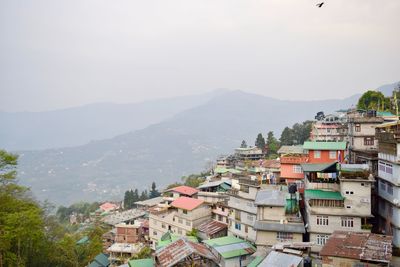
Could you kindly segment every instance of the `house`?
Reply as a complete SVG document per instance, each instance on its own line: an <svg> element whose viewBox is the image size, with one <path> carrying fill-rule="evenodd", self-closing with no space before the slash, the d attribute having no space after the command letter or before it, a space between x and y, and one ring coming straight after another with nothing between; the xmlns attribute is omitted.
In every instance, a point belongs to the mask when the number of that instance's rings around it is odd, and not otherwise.
<svg viewBox="0 0 400 267"><path fill-rule="evenodd" d="M312 124L312 129L310 135L310 139L313 141L347 141L348 130L347 125L347 119L344 113L338 114L331 114L324 117L317 121Z"/></svg>
<svg viewBox="0 0 400 267"><path fill-rule="evenodd" d="M142 243L138 243L134 244L130 243L114 243L107 249L107 253L109 253L109 260L111 265L114 265L127 263L130 258L131 258L141 250L144 246Z"/></svg>
<svg viewBox="0 0 400 267"><path fill-rule="evenodd" d="M268 246L270 247L277 243L288 242L302 242L305 231L303 220L298 206L299 197L299 193L289 194L286 187L283 191L278 187L270 188L261 190L256 194L255 204L257 207L257 217L253 228L256 230L256 239L255 243L257 246Z"/></svg>
<svg viewBox="0 0 400 267"><path fill-rule="evenodd" d="M262 260L258 266L259 267L303 267L303 263L304 263L303 257L301 257L284 253L273 251L271 251L263 261Z"/></svg>
<svg viewBox="0 0 400 267"><path fill-rule="evenodd" d="M116 204L108 202L106 202L101 205L100 206L99 208L104 212L110 212L116 210L120 208L120 206Z"/></svg>
<svg viewBox="0 0 400 267"><path fill-rule="evenodd" d="M378 146L378 141L375 137L375 127L384 122L384 118L378 115L376 111L352 110L347 114L348 118L349 140L349 162L352 163L368 164L373 174L376 175L377 173L377 165L378 160L377 158L378 154L377 150Z"/></svg>
<svg viewBox="0 0 400 267"><path fill-rule="evenodd" d="M227 204L223 203L217 203L212 206L212 219L222 223L228 224L229 222L229 218L228 218L230 211L230 209Z"/></svg>
<svg viewBox="0 0 400 267"><path fill-rule="evenodd" d="M113 229L107 232L102 235L103 251L106 252L106 251L115 241L116 230L114 227Z"/></svg>
<svg viewBox="0 0 400 267"><path fill-rule="evenodd" d="M308 159L309 159L308 163L317 163L344 162L346 149L347 147L347 142L342 141L338 142L327 142L307 141L303 143L303 148L308 155Z"/></svg>
<svg viewBox="0 0 400 267"><path fill-rule="evenodd" d="M376 214L378 218L379 230L388 235L393 235L393 244L396 248L400 248L400 138L399 134L400 130L400 121L395 121L397 122L386 123L376 127L376 137L379 142L378 153L378 176L376 177L378 181L377 185L378 197L379 195Z"/></svg>
<svg viewBox="0 0 400 267"><path fill-rule="evenodd" d="M361 233L345 231L335 231L328 240L320 252L320 256L322 257L322 267L347 266L366 266L370 267L381 266L389 266L392 255L392 238L393 237L368 233Z"/></svg>
<svg viewBox="0 0 400 267"><path fill-rule="evenodd" d="M280 178L285 180L286 184L289 185L295 183L299 192L304 193L304 181L303 183L304 175L301 166L302 163L307 163L309 159L308 160L308 155L304 150L302 145L298 145L296 146L282 146L278 151L280 158Z"/></svg>
<svg viewBox="0 0 400 267"><path fill-rule="evenodd" d="M256 248L246 241L242 239L231 236L227 236L214 239L204 240L203 243L207 245L212 251L214 255L218 255L216 262L222 267L234 267L247 266L251 261L250 255L256 251Z"/></svg>
<svg viewBox="0 0 400 267"><path fill-rule="evenodd" d="M233 167L234 159L234 157L232 156L228 156L222 155L224 156L219 156L216 161L216 167L228 168Z"/></svg>
<svg viewBox="0 0 400 267"><path fill-rule="evenodd" d="M318 252L326 242L331 234L337 230L342 230L360 232L370 232L371 228L368 221L371 216L371 190L374 180L368 171L368 165L331 163L329 164L301 164L305 175L305 190L304 194L305 204L305 219L310 242L314 242L316 244L310 249L314 252Z"/></svg>
<svg viewBox="0 0 400 267"><path fill-rule="evenodd" d="M196 243L189 241L183 237L172 243L162 248L157 250L155 254L155 259L157 266L165 267L176 266L217 266L216 263L217 259L209 249L203 244Z"/></svg>
<svg viewBox="0 0 400 267"><path fill-rule="evenodd" d="M229 219L228 234L230 235L254 242L256 241L256 232L253 227L256 219L257 209L254 203L257 193L260 187L258 180L247 177L243 177L238 179L238 184L241 189L231 189L228 194L229 194L229 198L228 202L229 212L228 221Z"/></svg>
<svg viewBox="0 0 400 267"><path fill-rule="evenodd" d="M198 237L203 240L211 239L226 236L227 234L227 224L214 220L209 220L211 221L206 221L201 224L196 228L198 231Z"/></svg>
<svg viewBox="0 0 400 267"><path fill-rule="evenodd" d="M234 155L236 160L242 160L240 161L249 160L259 160L265 157L264 156L263 150L257 147L247 147L245 148L237 148L235 149L235 153Z"/></svg>
<svg viewBox="0 0 400 267"><path fill-rule="evenodd" d="M165 201L164 197L160 196L161 197L157 197L141 201L138 201L134 203L138 209L146 210L152 207L156 206L161 203L165 202Z"/></svg>
<svg viewBox="0 0 400 267"><path fill-rule="evenodd" d="M150 209L149 220L149 235L152 246L154 249L156 247L157 243L163 235L169 231L180 236L184 236L194 228L196 228L203 222L211 219L211 208L203 200L186 197L179 197L173 201L170 205L164 205Z"/></svg>
<svg viewBox="0 0 400 267"><path fill-rule="evenodd" d="M135 224L130 224L122 223L115 225L116 231L115 242L122 243L136 243L141 241L145 241L142 232L141 223L137 221L136 220Z"/></svg>
<svg viewBox="0 0 400 267"><path fill-rule="evenodd" d="M99 253L94 259L88 266L89 267L106 267L110 266L110 263L108 259L108 255L103 253Z"/></svg>
<svg viewBox="0 0 400 267"><path fill-rule="evenodd" d="M140 218L145 216L146 214L143 210L135 209L129 209L131 210L127 210L120 212L116 212L112 214L106 215L102 220L104 223L110 225L110 226L114 226L121 223L125 223L129 224L134 223L134 221Z"/></svg>
<svg viewBox="0 0 400 267"><path fill-rule="evenodd" d="M169 231L163 235L157 243L156 250L157 250L166 246L176 241L181 238L183 237L180 235L175 234ZM193 236L184 236L185 239L194 243L199 243L199 241L197 237Z"/></svg>
<svg viewBox="0 0 400 267"><path fill-rule="evenodd" d="M221 202L224 202L227 198L228 197L225 193L229 190L231 189L231 181L227 179L220 179L222 180L208 181L207 181L198 187L196 188L200 191L197 194L197 198L203 200L207 203L214 204Z"/></svg>
<svg viewBox="0 0 400 267"><path fill-rule="evenodd" d="M281 165L279 159L271 159L269 160L263 160L255 161L251 162L251 167L247 168L247 172L251 175L255 175L260 184L274 184L279 183L281 182L280 177L280 169Z"/></svg>
<svg viewBox="0 0 400 267"><path fill-rule="evenodd" d="M173 193L172 194L173 200L182 196L191 197L195 197L195 195L200 191L195 188L187 186L181 185L183 186L179 186L166 190L165 192Z"/></svg>

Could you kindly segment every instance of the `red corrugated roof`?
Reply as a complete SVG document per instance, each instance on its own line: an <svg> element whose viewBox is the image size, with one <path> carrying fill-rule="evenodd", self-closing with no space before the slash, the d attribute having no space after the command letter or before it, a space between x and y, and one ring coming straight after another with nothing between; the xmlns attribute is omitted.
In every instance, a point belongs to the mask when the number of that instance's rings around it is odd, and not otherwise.
<svg viewBox="0 0 400 267"><path fill-rule="evenodd" d="M200 191L192 187L181 185L183 186L177 186L166 191L169 192L176 192L184 195L191 196Z"/></svg>
<svg viewBox="0 0 400 267"><path fill-rule="evenodd" d="M117 209L118 207L118 205L111 203L107 202L105 203L101 205L100 204L100 209L104 210L105 211L114 210L112 209Z"/></svg>
<svg viewBox="0 0 400 267"><path fill-rule="evenodd" d="M205 202L202 200L186 197L179 197L171 203L171 206L182 209L188 210L190 211L196 208Z"/></svg>

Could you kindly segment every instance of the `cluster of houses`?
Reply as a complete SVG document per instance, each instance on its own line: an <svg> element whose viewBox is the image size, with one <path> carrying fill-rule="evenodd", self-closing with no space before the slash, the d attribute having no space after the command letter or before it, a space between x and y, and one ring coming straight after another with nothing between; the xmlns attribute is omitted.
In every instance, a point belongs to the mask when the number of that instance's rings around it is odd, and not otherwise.
<svg viewBox="0 0 400 267"><path fill-rule="evenodd" d="M131 211L129 216L124 217L119 213L111 214L119 219L104 218L115 228L104 236L104 251L108 256L108 266L281 266L285 267L318 266L390 266L393 252L400 248L400 123L398 117L388 113L354 110L329 116L319 116L312 128L310 140L298 145L281 146L278 159L265 159L265 151L257 147L239 148L231 155L218 158L212 173L197 189L182 185L164 191L162 196L136 203L137 208ZM150 258L132 260L145 245L153 250Z"/></svg>

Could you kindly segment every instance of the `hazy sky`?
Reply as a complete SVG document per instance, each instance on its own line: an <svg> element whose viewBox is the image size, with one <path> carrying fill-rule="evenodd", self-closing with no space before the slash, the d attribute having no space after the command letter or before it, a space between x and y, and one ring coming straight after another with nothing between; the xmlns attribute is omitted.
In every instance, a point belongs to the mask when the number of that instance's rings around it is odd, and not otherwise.
<svg viewBox="0 0 400 267"><path fill-rule="evenodd" d="M0 110L13 111L29 110L34 111L67 107L96 102L135 102L153 98L205 92L218 88L238 89L283 99L311 99L342 98L364 90L400 80L400 0L327 0L323 8L316 8L314 0L143 0L139 1L65 0L32 1L0 0Z"/></svg>

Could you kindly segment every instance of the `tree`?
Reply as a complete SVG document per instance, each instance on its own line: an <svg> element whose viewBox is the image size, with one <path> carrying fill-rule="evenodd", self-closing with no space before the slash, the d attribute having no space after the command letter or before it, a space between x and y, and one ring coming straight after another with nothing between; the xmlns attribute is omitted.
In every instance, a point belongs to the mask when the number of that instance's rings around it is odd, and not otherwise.
<svg viewBox="0 0 400 267"><path fill-rule="evenodd" d="M198 229L194 228L192 228L192 230L186 233L186 236L192 236L198 238Z"/></svg>
<svg viewBox="0 0 400 267"><path fill-rule="evenodd" d="M377 91L370 90L366 92L359 98L357 105L358 110L359 109L368 110L385 111L390 109L390 99L385 97L382 93Z"/></svg>
<svg viewBox="0 0 400 267"><path fill-rule="evenodd" d="M150 247L148 246L144 246L140 251L131 258L132 260L141 259L150 258L152 255L152 251Z"/></svg>
<svg viewBox="0 0 400 267"><path fill-rule="evenodd" d="M242 142L240 146L242 148L247 148L247 142L244 140L242 140Z"/></svg>
<svg viewBox="0 0 400 267"><path fill-rule="evenodd" d="M148 198L148 194L147 190L144 190L144 192L143 190L139 199L141 201L147 200Z"/></svg>
<svg viewBox="0 0 400 267"><path fill-rule="evenodd" d="M150 199L153 198L157 197L161 195L159 192L156 188L156 185L154 181L151 186L150 194L149 197Z"/></svg>
<svg viewBox="0 0 400 267"><path fill-rule="evenodd" d="M269 131L267 135L267 145L268 149L267 154L268 157L273 157L277 155L277 152L279 148L279 144L278 140L274 137L274 135L272 131Z"/></svg>
<svg viewBox="0 0 400 267"><path fill-rule="evenodd" d="M281 134L280 141L282 146L283 145L293 145L294 143L294 133L293 129L289 128L290 127L285 127Z"/></svg>
<svg viewBox="0 0 400 267"><path fill-rule="evenodd" d="M255 143L255 146L263 150L263 151L265 150L265 146L266 146L265 140L261 133L260 132L257 136Z"/></svg>
<svg viewBox="0 0 400 267"><path fill-rule="evenodd" d="M185 176L181 177L181 179L184 183L184 185L196 188L197 187L201 185L205 180L205 176L209 175L207 174L209 173L202 173L198 174L192 174L188 176Z"/></svg>

